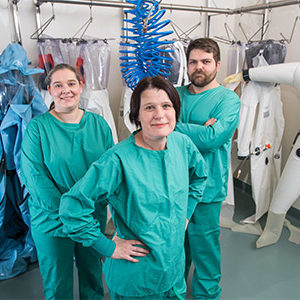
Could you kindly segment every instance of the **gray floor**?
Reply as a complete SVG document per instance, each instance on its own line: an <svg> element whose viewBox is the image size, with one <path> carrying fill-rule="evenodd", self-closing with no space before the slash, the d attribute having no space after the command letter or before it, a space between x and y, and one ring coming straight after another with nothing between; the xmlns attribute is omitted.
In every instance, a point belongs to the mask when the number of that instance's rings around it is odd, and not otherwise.
<svg viewBox="0 0 300 300"><path fill-rule="evenodd" d="M222 272L222 295L221 299L232 300L244 299L259 300L273 300L277 299L284 300L293 300L300 299L300 246L288 241L289 234L288 229L284 227L279 241L274 245L258 249L255 246L257 236L249 234L233 232L228 229L221 229ZM248 194L238 189L235 189L236 206L235 221L250 215L254 205L251 198ZM294 209L290 209L287 217L295 226L300 227L300 212ZM261 221L262 228L265 222L265 216Z"/></svg>
<svg viewBox="0 0 300 300"><path fill-rule="evenodd" d="M300 299L300 246L292 243L288 241L288 230L284 228L279 242L275 245L259 249L254 248L257 236L243 233L232 232L231 230L221 228L221 235L222 267L222 294L221 299L226 300L236 300L240 299L259 300L273 300L277 299L286 300L293 300ZM39 273L38 264L34 264L29 267L27 272L10 280L0 281L0 299L43 299L42 284L41 278ZM236 188L235 193L236 202L234 218L236 221L251 214L251 210L253 210L253 203L249 194L240 189ZM288 216L295 225L300 227L300 213L291 209ZM191 293L190 289L191 279L191 272L188 282L188 292L187 299L191 299ZM77 285L75 285L75 299L78 299ZM110 299L106 289L105 299Z"/></svg>

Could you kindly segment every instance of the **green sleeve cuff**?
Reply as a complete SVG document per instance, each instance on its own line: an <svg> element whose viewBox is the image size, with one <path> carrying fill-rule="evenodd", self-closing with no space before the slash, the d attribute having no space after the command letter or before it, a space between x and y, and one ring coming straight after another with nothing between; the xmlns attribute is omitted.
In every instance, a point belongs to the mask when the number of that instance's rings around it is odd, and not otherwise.
<svg viewBox="0 0 300 300"><path fill-rule="evenodd" d="M102 233L97 240L91 245L98 253L107 257L111 257L114 251L116 246L115 242L107 238L106 238Z"/></svg>
<svg viewBox="0 0 300 300"><path fill-rule="evenodd" d="M195 209L198 203L196 199L192 198L189 198L188 205L187 213L187 217L190 221L192 215L193 215Z"/></svg>

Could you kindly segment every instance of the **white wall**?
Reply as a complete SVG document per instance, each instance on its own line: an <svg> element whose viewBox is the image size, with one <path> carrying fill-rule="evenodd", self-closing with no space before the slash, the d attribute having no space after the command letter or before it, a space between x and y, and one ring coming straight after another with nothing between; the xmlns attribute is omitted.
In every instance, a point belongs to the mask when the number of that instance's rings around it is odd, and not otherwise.
<svg viewBox="0 0 300 300"><path fill-rule="evenodd" d="M1 30L0 47L0 54L2 51L11 40L12 37L11 32L12 24L9 12L8 11L8 5L6 0L0 0L0 28L5 30Z"/></svg>
<svg viewBox="0 0 300 300"><path fill-rule="evenodd" d="M98 38L108 38L112 49L112 55L108 89L112 111L117 124L122 85L119 63L119 55L118 50L123 16L122 9L118 8L96 7L92 10L94 20L85 34ZM84 6L60 4L54 4L55 19L44 32L54 37L71 37L88 20L90 12L88 6ZM283 142L283 163L287 160L293 139L300 126L300 93L291 87L282 86L282 95L286 125ZM212 17L210 28L210 37L218 36L226 37L224 23L226 22L240 40L246 41L238 25L240 21L249 37L261 26L262 18L256 14L244 14L242 15L220 15ZM18 7L23 45L33 66L37 66L38 56L35 40L31 40L30 36L36 29L35 12L33 0L20 0ZM280 32L289 37L294 21L300 10L297 5L273 9L271 15L271 23L265 38L280 39ZM206 14L184 11L173 11L166 12L166 18L170 19L185 32L202 19L202 24L189 36L194 39L205 34ZM0 0L0 26L1 30L0 51L4 50L12 37L12 24L6 0ZM233 8L241 6L241 1L225 0L163 0L164 3L210 6L216 6L222 8ZM288 46L286 62L300 61L299 49L300 45L300 21L296 28L293 40ZM226 54L228 49L228 45L219 43L221 48L222 66L218 78L220 83L225 76L227 64ZM42 24L51 16L51 4L42 4L41 9ZM253 5L264 1L252 0L242 0L242 6ZM261 35L257 35L258 40Z"/></svg>

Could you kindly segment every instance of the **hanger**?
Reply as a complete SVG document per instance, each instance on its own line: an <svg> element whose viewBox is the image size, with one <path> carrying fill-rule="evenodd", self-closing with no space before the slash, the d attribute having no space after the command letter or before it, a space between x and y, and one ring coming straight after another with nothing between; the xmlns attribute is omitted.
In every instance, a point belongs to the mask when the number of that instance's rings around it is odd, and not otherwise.
<svg viewBox="0 0 300 300"><path fill-rule="evenodd" d="M280 31L280 35L284 38L282 39L288 43L288 44L291 43L293 37L297 22L299 22L300 20L300 2L299 5L298 16L295 17L297 18L295 18L291 33L290 37L288 40Z"/></svg>
<svg viewBox="0 0 300 300"><path fill-rule="evenodd" d="M271 14L272 10L273 9L269 9L269 13L268 20L261 26L259 28L253 35L249 38L248 43L254 42L256 42L252 40L256 34L260 31L262 31L261 39L258 41L263 41L263 38L268 29L271 22L270 14Z"/></svg>
<svg viewBox="0 0 300 300"><path fill-rule="evenodd" d="M229 26L227 22L228 14L226 16L226 21L225 19L224 26L226 32L227 38L227 39L222 37L216 36L214 36L215 39L223 43L228 44L232 44L236 41L238 41L237 37L235 35ZM233 39L231 38L229 32L233 37Z"/></svg>
<svg viewBox="0 0 300 300"><path fill-rule="evenodd" d="M215 40L225 44L231 45L235 42L233 41L229 41L226 39L221 37L215 36L214 37Z"/></svg>
<svg viewBox="0 0 300 300"><path fill-rule="evenodd" d="M270 22L270 20L269 20L265 22L253 35L249 38L248 43L255 42L252 40L255 35L260 31L262 30L264 26L266 26L264 31L262 35L263 36L264 36L269 26Z"/></svg>
<svg viewBox="0 0 300 300"><path fill-rule="evenodd" d="M92 8L92 0L91 0L91 4L89 6L90 12L90 16L89 18L80 28L74 35L72 38L73 39L83 40L83 36L92 22L93 21ZM76 38L76 37L82 30L82 33L79 38Z"/></svg>
<svg viewBox="0 0 300 300"><path fill-rule="evenodd" d="M188 41L193 39L190 36L191 33L196 29L201 26L202 22L202 14L200 11L200 18L199 22L194 25L185 31L184 31L176 24L171 20L170 24L172 28L177 36L179 40ZM180 33L176 30L178 29L181 33Z"/></svg>
<svg viewBox="0 0 300 300"><path fill-rule="evenodd" d="M33 39L38 39L38 41L45 30L50 24L54 19L55 21L54 5L55 4L51 3L52 9L52 16L43 24L32 34L31 34L30 38Z"/></svg>

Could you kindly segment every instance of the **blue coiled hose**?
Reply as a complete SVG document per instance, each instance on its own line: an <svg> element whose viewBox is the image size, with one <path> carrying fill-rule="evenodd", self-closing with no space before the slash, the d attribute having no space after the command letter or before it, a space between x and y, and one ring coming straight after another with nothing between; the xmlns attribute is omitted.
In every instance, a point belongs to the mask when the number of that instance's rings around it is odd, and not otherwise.
<svg viewBox="0 0 300 300"><path fill-rule="evenodd" d="M120 50L122 56L120 57L121 63L120 63L122 75L127 86L133 90L139 81L144 77L151 76L161 75L167 78L170 74L171 63L172 59L163 54L167 52L171 52L174 50L168 50L159 48L163 45L173 43L172 41L161 41L160 39L174 32L172 31L160 31L171 22L168 20L160 21L166 11L159 8L159 3L162 1L152 0L127 0L127 2L135 5L135 8L130 10L125 10L125 12L134 16L130 19L124 19L123 21L127 23L131 27L122 29L128 32L128 36L121 36L121 38L126 39L126 42L121 42L120 45L124 48Z"/></svg>

